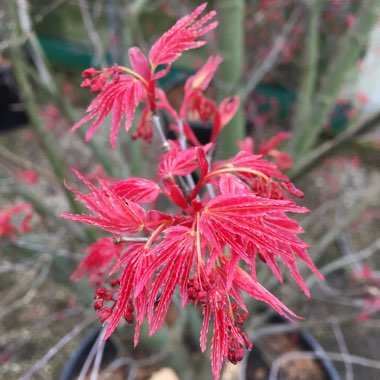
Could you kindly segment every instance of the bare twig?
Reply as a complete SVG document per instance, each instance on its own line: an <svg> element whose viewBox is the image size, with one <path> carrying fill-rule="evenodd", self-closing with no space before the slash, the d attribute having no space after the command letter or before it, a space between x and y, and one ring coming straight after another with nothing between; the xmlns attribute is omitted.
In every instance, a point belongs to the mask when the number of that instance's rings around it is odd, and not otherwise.
<svg viewBox="0 0 380 380"><path fill-rule="evenodd" d="M99 373L103 356L105 345L106 342L102 339L97 348L97 350L93 368L91 373L91 377L90 380L97 380L98 378ZM104 329L104 335L106 330L107 329Z"/></svg>
<svg viewBox="0 0 380 380"><path fill-rule="evenodd" d="M300 12L297 10L290 15L289 19L281 31L276 38L268 55L264 61L260 65L252 67L252 68L247 75L248 80L245 86L241 89L240 94L240 98L243 104L249 94L255 89L255 88L265 76L268 72L272 70L277 64L279 60L281 51L286 43L289 36L299 16Z"/></svg>
<svg viewBox="0 0 380 380"><path fill-rule="evenodd" d="M60 93L46 61L45 56L35 33L31 25L28 6L22 9L17 9L17 14L13 7L16 6L9 0L10 15L14 14L14 24L13 28L11 49L18 58L19 62L14 63L15 67L15 73L17 78L17 71L23 68L22 57L19 51L21 44L18 37L23 33L27 35L26 40L30 40L30 44L36 64L43 80L36 83L48 91L64 116L73 124L76 122L76 117L70 105ZM115 175L113 166L110 161L108 156L98 146L93 140L89 140L88 144L94 154L102 164L108 174ZM29 104L32 103L33 97L27 94L26 87L23 91L23 86L19 85L22 95L25 95L25 103L32 126L34 125L38 116L31 115ZM85 134L81 128L77 133L84 139ZM20 30L23 24L23 29L18 31L17 16L19 16ZM26 0L18 0L22 4L28 4ZM50 162L55 162L50 157ZM26 77L26 73L23 75Z"/></svg>
<svg viewBox="0 0 380 380"><path fill-rule="evenodd" d="M83 320L80 324L76 325L72 330L58 341L57 344L52 347L47 351L45 355L36 362L31 369L18 378L18 380L26 380L30 379L33 375L47 364L50 360L53 357L67 344L71 341L79 334L88 326L93 322L93 318L89 317Z"/></svg>
<svg viewBox="0 0 380 380"><path fill-rule="evenodd" d="M358 135L369 131L377 127L380 123L380 112L370 116L365 120L360 120L347 129L332 140L327 141L323 143L303 156L302 159L298 160L293 168L290 172L290 176L293 181L308 172L330 154L336 152L336 150Z"/></svg>
<svg viewBox="0 0 380 380"><path fill-rule="evenodd" d="M332 352L289 352L278 357L272 364L268 380L275 380L278 378L278 374L281 367L286 361L299 359L314 358L318 359L319 358L324 357L334 361L347 362L357 365L371 368L375 369L380 370L380 361L374 360L359 356L355 355L349 355L340 353Z"/></svg>
<svg viewBox="0 0 380 380"><path fill-rule="evenodd" d="M78 380L85 380L87 374L94 358L100 351L101 357L102 357L104 346L104 341L103 339L105 335L107 329L108 323L106 327L105 325L102 330L99 334L84 363L80 373L78 377ZM100 364L99 362L99 366L94 366L93 371L94 375L99 372ZM92 373L91 375L91 380L92 378Z"/></svg>
<svg viewBox="0 0 380 380"><path fill-rule="evenodd" d="M348 265L352 262L353 258L350 256L346 256L333 261L321 268L320 267L320 272L325 276L335 271ZM355 260L359 259L362 260L366 258L371 256L380 250L380 239L378 239L368 247L356 253ZM314 275L310 275L305 282L308 286L312 286L317 280L317 279Z"/></svg>
<svg viewBox="0 0 380 380"><path fill-rule="evenodd" d="M133 237L122 236L114 238L114 243L116 244L126 242L147 242L148 240L148 238L146 237Z"/></svg>
<svg viewBox="0 0 380 380"><path fill-rule="evenodd" d="M21 30L25 35L28 35L28 39L32 47L31 52L36 66L42 81L46 87L50 90L52 89L53 81L49 71L46 68L45 63L45 58L43 53L41 49L36 48L39 44L36 36L33 32L32 21L31 23L29 8L29 4L28 0L16 0L17 5L18 19Z"/></svg>
<svg viewBox="0 0 380 380"><path fill-rule="evenodd" d="M2 157L13 164L18 166L24 169L31 170L46 178L57 183L58 179L51 171L41 168L41 166L37 165L26 159L12 152L5 147L0 145L0 157Z"/></svg>
<svg viewBox="0 0 380 380"><path fill-rule="evenodd" d="M151 120L152 120L153 125L161 143L161 148L163 152L167 152L170 148L170 145L164 133L159 116L157 115L153 115Z"/></svg>
<svg viewBox="0 0 380 380"><path fill-rule="evenodd" d="M45 280L49 272L51 264L50 259L49 261L41 264L42 267L38 276L32 284L28 283L28 290L24 296L5 308L4 306L0 314L0 319L17 309L25 305L29 304L34 297L38 294L38 289L42 284Z"/></svg>
<svg viewBox="0 0 380 380"><path fill-rule="evenodd" d="M380 188L379 183L376 183L368 189L362 193L361 198L351 209L348 214L343 216L338 223L335 224L329 231L310 251L312 257L319 257L337 238L337 237L359 217L371 203L378 199L380 195Z"/></svg>
<svg viewBox="0 0 380 380"><path fill-rule="evenodd" d="M342 332L339 324L338 322L334 320L333 324L332 322L332 327L337 341L341 352L343 355L348 356L350 355ZM353 371L352 362L344 360L345 369L346 375L346 380L352 380L354 379L353 375Z"/></svg>
<svg viewBox="0 0 380 380"><path fill-rule="evenodd" d="M134 359L130 357L125 357L114 360L105 370L105 373L111 373L121 367L128 366L136 368L148 366L153 365L160 362L170 355L176 348L170 349L165 349L158 353L143 359Z"/></svg>
<svg viewBox="0 0 380 380"><path fill-rule="evenodd" d="M103 44L94 24L91 15L89 11L89 5L87 0L78 0L79 7L81 12L83 23L86 29L86 31L93 46L97 62L101 67L106 67L105 56L105 50Z"/></svg>
<svg viewBox="0 0 380 380"><path fill-rule="evenodd" d="M82 307L76 307L57 311L43 318L38 320L34 325L28 327L28 335L22 337L18 340L8 345L7 344L6 353L14 358L16 352L33 338L33 334L35 334L41 330L46 329L49 324L55 323L59 320L60 322L67 318L73 317L85 312ZM59 314L59 319L57 318Z"/></svg>
<svg viewBox="0 0 380 380"><path fill-rule="evenodd" d="M179 141L181 149L184 150L186 149L186 137L184 131L184 129L183 120L178 120L177 124L179 129ZM193 178L191 174L189 174L185 177L188 184L189 189L191 190L195 188L195 183Z"/></svg>
<svg viewBox="0 0 380 380"><path fill-rule="evenodd" d="M35 98L26 73L25 66L20 48L12 44L10 51L15 75L20 92L21 95L24 100L27 112L30 120L30 124L34 132L38 138L42 148L47 157L56 176L61 179L61 187L65 196L73 211L79 213L82 211L82 207L75 201L75 195L63 185L63 181L66 176L66 172L64 163L53 147L49 137L45 132L41 119L38 114ZM11 16L15 25L12 32L12 41L15 41L20 32L17 17L18 6L10 0L8 0Z"/></svg>
<svg viewBox="0 0 380 380"><path fill-rule="evenodd" d="M40 22L47 16L56 9L68 0L52 0L38 12L35 18L36 23L37 22Z"/></svg>

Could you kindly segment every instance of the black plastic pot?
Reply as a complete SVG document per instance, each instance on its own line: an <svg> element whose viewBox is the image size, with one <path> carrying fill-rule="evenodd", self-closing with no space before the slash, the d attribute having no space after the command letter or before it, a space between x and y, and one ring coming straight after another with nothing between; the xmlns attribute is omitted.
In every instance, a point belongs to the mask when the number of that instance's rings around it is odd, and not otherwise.
<svg viewBox="0 0 380 380"><path fill-rule="evenodd" d="M19 97L14 76L12 72L10 64L0 64L0 131L7 131L26 124L27 118L25 108Z"/></svg>
<svg viewBox="0 0 380 380"><path fill-rule="evenodd" d="M312 360L317 366L319 375L318 379L331 380L340 380L341 378L332 362L328 357L324 350L315 338L308 331L302 330L297 331L276 333L267 336L266 339L271 339L273 342L281 336L283 340L285 337L293 344L297 346L297 350L292 352L312 352L314 357L308 357L308 360ZM269 379L270 369L270 365L263 350L265 350L265 345L257 344L253 341L253 348L246 356L243 363L240 375L240 380L265 380ZM283 324L288 322L279 317L275 317L269 322L272 324ZM299 378L310 380L313 377L306 377L304 373ZM287 379L287 377L278 376L278 379ZM277 358L274 356L272 362ZM288 377L294 379L299 377ZM256 342L260 341L259 337ZM300 361L305 360L301 358Z"/></svg>
<svg viewBox="0 0 380 380"><path fill-rule="evenodd" d="M81 371L84 364L100 333L100 328L95 328L87 335L70 357L60 375L59 380L73 380L77 378ZM108 339L105 344L101 365L102 369L103 368L113 361L117 355L117 348L112 339Z"/></svg>

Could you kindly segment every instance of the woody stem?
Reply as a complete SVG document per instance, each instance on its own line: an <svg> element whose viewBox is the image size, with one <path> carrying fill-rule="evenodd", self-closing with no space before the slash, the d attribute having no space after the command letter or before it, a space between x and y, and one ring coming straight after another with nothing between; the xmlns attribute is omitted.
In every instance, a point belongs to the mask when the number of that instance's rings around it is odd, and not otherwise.
<svg viewBox="0 0 380 380"><path fill-rule="evenodd" d="M164 133L160 120L159 116L155 114L156 115L153 115L151 120L159 138L162 144L161 147L162 151L167 152L169 151L170 147L169 143Z"/></svg>
<svg viewBox="0 0 380 380"><path fill-rule="evenodd" d="M179 140L180 146L182 150L186 149L186 137L184 131L183 120L179 119L177 122L177 124L179 128ZM187 176L186 174L186 179L189 186L189 190L190 190L194 189L195 185L195 183L193 178L190 173Z"/></svg>
<svg viewBox="0 0 380 380"><path fill-rule="evenodd" d="M147 242L148 240L148 238L146 237L135 237L122 236L114 238L114 244L122 243L127 242Z"/></svg>

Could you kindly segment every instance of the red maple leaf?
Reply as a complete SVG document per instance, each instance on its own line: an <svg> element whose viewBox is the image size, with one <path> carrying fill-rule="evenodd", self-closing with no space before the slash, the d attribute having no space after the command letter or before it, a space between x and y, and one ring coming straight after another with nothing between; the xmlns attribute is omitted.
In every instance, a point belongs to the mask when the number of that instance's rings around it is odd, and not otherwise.
<svg viewBox="0 0 380 380"><path fill-rule="evenodd" d="M99 239L94 243L88 246L85 251L87 255L71 276L72 279L78 281L86 275L90 274L90 283L95 284L111 266L113 260L121 256L122 246L115 244L112 238L105 237Z"/></svg>
<svg viewBox="0 0 380 380"><path fill-rule="evenodd" d="M197 19L205 9L208 3L204 3L199 6L191 13L183 17L175 23L176 24L160 37L152 46L149 53L149 61L152 66L156 67L159 65L171 65L184 51L197 48L202 46L207 42L197 39L216 27L218 23L215 21L206 24L215 17L217 11L210 11L198 20Z"/></svg>
<svg viewBox="0 0 380 380"><path fill-rule="evenodd" d="M198 18L206 7L206 2L196 8L193 12L183 17L154 43L149 52L149 62L139 48L135 47L129 48L129 53L132 69L122 66L100 70L96 70L92 68L85 70L82 74L83 78L82 87L90 87L92 92L100 92L87 109L87 114L72 127L73 131L92 120L92 124L86 134L86 141L90 140L108 114L112 112L112 125L110 135L111 146L115 147L120 124L124 115L125 119L124 127L127 132L131 126L136 108L143 99L148 105L151 111L156 113L156 80L167 74L171 65L184 51L202 46L206 42L198 39L218 25L216 21L208 23L216 14L215 10L207 13L199 19ZM139 124L138 133L134 137L142 137L151 140L151 125L145 122L145 117L149 111L145 111L143 115L143 122ZM160 65L167 65L167 68L156 73L156 68ZM121 74L124 70L128 75ZM145 131L146 127L150 131Z"/></svg>
<svg viewBox="0 0 380 380"><path fill-rule="evenodd" d="M71 128L74 131L84 124L92 120L92 124L86 134L86 141L90 140L108 114L112 112L112 125L110 135L111 146L115 148L118 133L122 117L125 116L124 128L127 132L131 127L135 110L142 98L142 83L134 77L130 75L120 75L109 83L108 83L98 96L94 99L86 110L87 114Z"/></svg>
<svg viewBox="0 0 380 380"><path fill-rule="evenodd" d="M119 260L113 270L115 271L124 265L122 273L119 280L120 284L118 292L118 296L112 311L109 316L108 321L109 322L105 338L106 339L110 336L117 326L120 320L126 313L128 305L132 300L135 281L136 281L135 276L141 275L141 270L145 268L146 264L147 256L149 252L146 248L144 244L136 243L130 245L124 254ZM136 310L137 318L140 322L142 313L142 320L145 316L145 310L146 306L139 304L141 308ZM138 334L136 339L135 340L136 345L138 341ZM136 335L139 329L136 327Z"/></svg>
<svg viewBox="0 0 380 380"><path fill-rule="evenodd" d="M154 181L142 178L129 178L124 180L118 181L112 184L111 187L120 198L129 200L139 204L150 203L154 202L159 194L162 192L158 184Z"/></svg>
<svg viewBox="0 0 380 380"><path fill-rule="evenodd" d="M197 158L196 148L191 148L180 150L178 146L172 144L171 150L165 154L160 163L158 169L158 174L159 178L172 178L175 176L184 176L193 172L198 167Z"/></svg>
<svg viewBox="0 0 380 380"><path fill-rule="evenodd" d="M146 212L141 206L134 202L120 197L112 187L103 180L99 179L99 183L102 188L98 189L93 185L77 171L73 170L79 179L87 185L92 192L88 194L84 194L74 189L66 184L67 188L77 195L77 200L83 203L95 215L77 214L61 214L63 218L74 220L87 224L94 225L112 233L118 235L125 233L137 233L143 229L146 221Z"/></svg>
<svg viewBox="0 0 380 380"><path fill-rule="evenodd" d="M187 283L191 271L193 267L196 251L196 239L194 231L186 227L175 226L168 228L165 232L165 238L158 244L154 247L155 257L145 271L137 286L136 293L150 281L156 271L156 276L150 291L148 301L148 319L150 322L150 334L154 333L162 326L173 296L178 283L180 286L180 293L183 306L187 301ZM158 300L159 291L160 295Z"/></svg>

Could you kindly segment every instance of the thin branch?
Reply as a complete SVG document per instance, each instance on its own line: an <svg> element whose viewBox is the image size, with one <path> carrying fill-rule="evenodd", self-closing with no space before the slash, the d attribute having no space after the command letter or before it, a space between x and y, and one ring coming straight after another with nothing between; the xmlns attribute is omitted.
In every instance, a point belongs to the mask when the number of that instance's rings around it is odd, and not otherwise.
<svg viewBox="0 0 380 380"><path fill-rule="evenodd" d="M0 145L0 157L2 157L13 164L25 169L34 171L40 175L48 179L53 181L58 182L58 178L51 171L47 170L36 164L24 158L23 157L12 152L5 147Z"/></svg>
<svg viewBox="0 0 380 380"><path fill-rule="evenodd" d="M69 308L64 310L60 310L56 311L49 315L39 320L33 325L28 327L28 335L22 337L15 342L8 344L6 349L6 353L14 358L21 348L26 346L26 345L32 338L34 333L37 333L47 328L48 325L55 323L63 321L63 319L72 317L85 312L82 307L77 307L75 308ZM59 313L59 320L57 317Z"/></svg>
<svg viewBox="0 0 380 380"><path fill-rule="evenodd" d="M26 294L21 298L6 307L3 307L0 313L0 319L5 317L7 315L21 307L30 304L33 299L38 295L38 289L43 283L46 279L48 275L51 265L51 261L49 261L43 265L39 274L36 280L32 284L28 283L28 290Z"/></svg>
<svg viewBox="0 0 380 380"><path fill-rule="evenodd" d="M114 238L114 242L115 244L127 242L147 242L148 240L148 238L146 237L135 237L119 236L121 237L116 237Z"/></svg>
<svg viewBox="0 0 380 380"><path fill-rule="evenodd" d="M350 355L345 341L344 336L337 321L334 320L333 324L332 322L332 327L337 341L341 352L345 357ZM346 375L346 380L354 380L352 362L344 360L344 363Z"/></svg>
<svg viewBox="0 0 380 380"><path fill-rule="evenodd" d="M160 362L169 356L175 349L168 348L163 350L156 354L154 354L143 359L135 359L128 357L119 358L115 360L105 369L104 373L111 373L120 368L126 366L134 367L136 368L154 365Z"/></svg>
<svg viewBox="0 0 380 380"><path fill-rule="evenodd" d="M311 169L321 163L321 161L329 155L334 153L339 148L349 141L360 134L366 133L375 128L380 124L380 112L379 112L372 115L365 120L359 120L345 131L341 133L332 140L327 141L323 143L303 156L302 159L298 160L289 174L290 178L294 181L306 173L310 172Z"/></svg>
<svg viewBox="0 0 380 380"><path fill-rule="evenodd" d="M50 90L52 90L53 82L50 72L46 68L44 63L45 59L44 54L42 50L37 48L40 45L35 34L33 31L32 24L30 17L29 2L28 0L16 0L17 6L18 17L19 25L23 34L28 35L28 39L31 46L32 47L31 52L35 64L39 73L41 79L45 86Z"/></svg>
<svg viewBox="0 0 380 380"><path fill-rule="evenodd" d="M343 257L339 259L333 261L321 268L320 267L320 272L325 276L337 270L345 267L353 262L353 260L358 260L358 259L362 260L371 256L380 250L380 239L378 239L368 247L356 253L355 258L348 256ZM317 279L314 275L310 275L305 282L308 286L312 286L317 280Z"/></svg>
<svg viewBox="0 0 380 380"><path fill-rule="evenodd" d="M25 66L20 48L12 44L10 49L14 71L20 93L24 101L31 125L40 142L42 148L48 159L55 174L61 181L61 187L72 210L77 213L81 213L82 209L76 201L74 194L63 185L63 181L66 176L66 172L64 164L60 157L59 157L43 127L43 125L38 113L34 95L26 74ZM12 31L12 42L16 39L19 34L19 27L17 24L17 5L10 0L8 0L11 16L15 24Z"/></svg>
<svg viewBox="0 0 380 380"><path fill-rule="evenodd" d="M88 326L93 322L93 318L88 317L85 319L67 334L63 337L52 347L47 351L45 355L36 362L31 369L18 378L18 380L27 380L31 378L35 373L41 369L66 345L70 342Z"/></svg>
<svg viewBox="0 0 380 380"><path fill-rule="evenodd" d="M152 120L153 125L161 143L161 150L164 152L168 152L170 148L170 145L165 135L161 124L160 119L158 115L153 115L151 120Z"/></svg>
<svg viewBox="0 0 380 380"><path fill-rule="evenodd" d="M40 22L45 18L51 13L68 0L54 0L49 3L36 14L35 20L36 22Z"/></svg>
<svg viewBox="0 0 380 380"><path fill-rule="evenodd" d="M24 24L24 34L27 36L26 41L30 40L31 44L31 48L36 61L39 71L45 80L35 82L46 90L48 90L54 101L62 113L69 121L73 125L76 121L76 116L72 108L65 98L59 93L56 83L52 75L40 44L33 29L31 28L30 23L29 9L27 7L19 12L20 18L20 23ZM113 176L115 176L114 168L109 159L104 153L104 150L99 147L94 140L89 140L88 145L93 153L102 164L107 173ZM22 33L20 31L12 36L12 44L11 48L16 49L22 47L18 42L18 35ZM83 129L79 129L78 133L83 140L85 136ZM13 4L10 4L10 10L13 11ZM16 25L12 27L15 32L17 30ZM17 0L23 3L28 0ZM22 59L20 54L20 59Z"/></svg>
<svg viewBox="0 0 380 380"><path fill-rule="evenodd" d="M379 183L375 183L375 184L361 194L361 198L349 211L347 215L342 216L339 222L334 225L322 239L318 241L318 244L311 248L310 253L312 257L319 257L322 253L326 251L330 244L332 244L340 235L343 231L347 228L356 220L357 220L369 205L380 197L380 188Z"/></svg>
<svg viewBox="0 0 380 380"><path fill-rule="evenodd" d="M99 348L101 348L102 343L105 343L103 341L107 328L108 327L104 326L93 345L83 365L78 377L78 380L85 380L87 374L94 358L95 356L99 352ZM103 347L101 350L101 355L103 352Z"/></svg>
<svg viewBox="0 0 380 380"><path fill-rule="evenodd" d="M87 0L78 0L79 7L81 12L82 19L88 36L93 46L97 62L101 67L106 67L105 56L105 50L103 44L92 19L91 15L89 11L89 5Z"/></svg>
<svg viewBox="0 0 380 380"><path fill-rule="evenodd" d="M185 150L187 148L186 143L186 137L184 132L184 128L183 119L182 121L181 119L177 121L177 123L179 130L179 141L181 149L181 150ZM189 189L191 190L195 188L195 183L193 178L191 174L189 174L185 177L188 184Z"/></svg>
<svg viewBox="0 0 380 380"><path fill-rule="evenodd" d="M286 23L283 28L274 41L271 49L268 55L265 59L260 65L252 67L247 76L248 80L245 86L241 90L239 95L242 103L244 104L245 101L249 95L256 87L267 74L278 64L281 52L286 43L289 36L300 14L301 13L297 10L290 15L289 19Z"/></svg>
<svg viewBox="0 0 380 380"><path fill-rule="evenodd" d="M91 377L90 380L97 380L98 378L99 373L102 361L104 350L106 342L102 339L97 348L97 350L93 368L91 373ZM107 329L104 329L104 335L106 330Z"/></svg>
<svg viewBox="0 0 380 380"><path fill-rule="evenodd" d="M268 380L275 380L278 378L278 374L281 367L285 362L291 360L312 358L317 359L323 357L327 358L334 361L347 362L357 365L371 368L375 369L380 370L380 361L374 360L359 356L355 355L349 355L340 353L332 352L324 352L320 353L314 352L290 352L280 356L272 363L271 370L269 375Z"/></svg>

